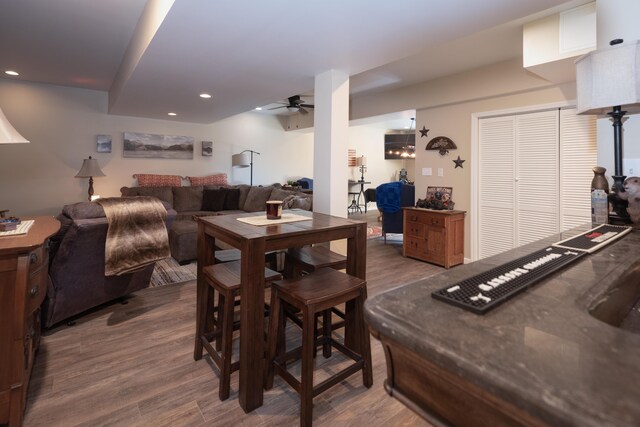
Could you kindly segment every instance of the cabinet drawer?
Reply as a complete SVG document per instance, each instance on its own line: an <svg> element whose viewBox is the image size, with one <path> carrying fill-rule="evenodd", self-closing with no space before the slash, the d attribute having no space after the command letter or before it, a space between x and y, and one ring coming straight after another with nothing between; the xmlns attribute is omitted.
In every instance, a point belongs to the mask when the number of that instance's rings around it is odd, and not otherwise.
<svg viewBox="0 0 640 427"><path fill-rule="evenodd" d="M25 301L26 308L25 315L30 316L42 303L47 291L47 284L48 276L46 268L40 268L40 269L30 274L26 290Z"/></svg>
<svg viewBox="0 0 640 427"><path fill-rule="evenodd" d="M425 215L423 218L424 223L429 226L435 227L439 227L441 228L445 226L445 223L446 219L444 216L434 215Z"/></svg>
<svg viewBox="0 0 640 427"><path fill-rule="evenodd" d="M405 256L420 257L424 256L426 243L424 239L413 238L409 237L405 237L403 245L404 253Z"/></svg>
<svg viewBox="0 0 640 427"><path fill-rule="evenodd" d="M407 222L407 228L405 232L407 236L420 237L420 238L424 237L424 224L420 223L412 222Z"/></svg>
<svg viewBox="0 0 640 427"><path fill-rule="evenodd" d="M33 251L29 255L29 270L34 271L40 268L48 262L48 249L47 251L48 241L44 244Z"/></svg>

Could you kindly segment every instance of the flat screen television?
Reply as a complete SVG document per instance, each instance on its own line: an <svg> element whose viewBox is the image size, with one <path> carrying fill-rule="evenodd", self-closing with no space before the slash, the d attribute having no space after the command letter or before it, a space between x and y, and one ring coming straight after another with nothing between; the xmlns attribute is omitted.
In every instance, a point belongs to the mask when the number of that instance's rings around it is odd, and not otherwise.
<svg viewBox="0 0 640 427"><path fill-rule="evenodd" d="M385 134L384 141L385 159L398 159L415 158L415 133L399 133Z"/></svg>

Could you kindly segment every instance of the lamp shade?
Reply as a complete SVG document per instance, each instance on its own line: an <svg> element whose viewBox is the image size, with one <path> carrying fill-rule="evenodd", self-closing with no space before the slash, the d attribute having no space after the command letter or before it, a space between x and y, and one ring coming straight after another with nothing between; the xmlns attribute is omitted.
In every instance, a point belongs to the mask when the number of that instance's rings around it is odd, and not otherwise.
<svg viewBox="0 0 640 427"><path fill-rule="evenodd" d="M366 166L367 162L367 160L365 156L361 156L361 157L356 158L356 165L359 166Z"/></svg>
<svg viewBox="0 0 640 427"><path fill-rule="evenodd" d="M10 123L0 108L0 144L15 143L28 143L30 142L20 135Z"/></svg>
<svg viewBox="0 0 640 427"><path fill-rule="evenodd" d="M232 155L232 166L235 167L246 167L250 166L251 162L250 156L251 152L245 152L241 153Z"/></svg>
<svg viewBox="0 0 640 427"><path fill-rule="evenodd" d="M577 114L596 114L603 115L607 113L615 106L621 106L623 110L631 114L640 112L640 41L635 41L625 44L620 44L590 52L576 61L577 107Z"/></svg>
<svg viewBox="0 0 640 427"><path fill-rule="evenodd" d="M102 172L96 159L93 159L90 155L89 158L84 160L81 168L79 172L74 176L80 178L105 176L103 172Z"/></svg>

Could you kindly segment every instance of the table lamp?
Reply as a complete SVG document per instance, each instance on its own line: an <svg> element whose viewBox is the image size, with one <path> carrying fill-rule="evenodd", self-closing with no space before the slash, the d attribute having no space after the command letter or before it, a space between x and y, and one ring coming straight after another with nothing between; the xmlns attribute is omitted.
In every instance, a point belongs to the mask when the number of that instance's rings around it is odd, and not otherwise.
<svg viewBox="0 0 640 427"><path fill-rule="evenodd" d="M93 176L98 177L105 176L103 172L102 172L96 159L93 159L90 155L89 158L84 160L80 171L74 176L80 178L89 178L88 199L90 202L94 193L93 184Z"/></svg>
<svg viewBox="0 0 640 427"><path fill-rule="evenodd" d="M364 155L362 156L357 158L356 161L356 166L360 167L361 175L360 182L364 182L364 171L366 168L367 160L365 156Z"/></svg>
<svg viewBox="0 0 640 427"><path fill-rule="evenodd" d="M628 113L632 114L640 112L640 42L634 41L623 45L623 39L617 39L610 42L610 47L590 52L576 61L577 105L577 114L608 115L612 118L614 133L614 182L609 195L609 200L612 206L612 210L609 214L609 224L627 224L631 223L627 209L626 197L620 197L620 193L625 193L623 184L625 179L622 162L623 156L622 123L623 116Z"/></svg>

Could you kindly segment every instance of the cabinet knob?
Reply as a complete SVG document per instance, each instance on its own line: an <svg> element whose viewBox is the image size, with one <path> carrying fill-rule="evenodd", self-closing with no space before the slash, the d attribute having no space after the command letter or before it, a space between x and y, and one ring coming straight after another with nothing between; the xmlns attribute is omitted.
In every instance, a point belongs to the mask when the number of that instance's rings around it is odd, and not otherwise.
<svg viewBox="0 0 640 427"><path fill-rule="evenodd" d="M31 253L30 256L30 263L33 264L37 263L38 261L38 257L36 253Z"/></svg>
<svg viewBox="0 0 640 427"><path fill-rule="evenodd" d="M30 294L33 298L34 297L39 293L39 287L40 286L36 285L30 289Z"/></svg>

